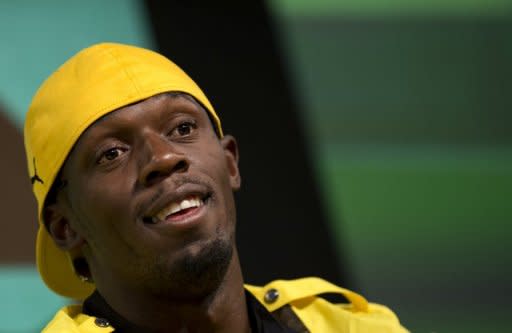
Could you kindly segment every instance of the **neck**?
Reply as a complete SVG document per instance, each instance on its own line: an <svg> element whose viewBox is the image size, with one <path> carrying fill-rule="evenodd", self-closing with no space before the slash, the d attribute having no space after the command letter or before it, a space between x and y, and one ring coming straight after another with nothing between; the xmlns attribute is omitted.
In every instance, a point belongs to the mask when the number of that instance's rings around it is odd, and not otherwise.
<svg viewBox="0 0 512 333"><path fill-rule="evenodd" d="M139 327L146 328L155 333L174 332L192 333L197 332L250 332L250 328L243 284L243 279L236 249L223 280L218 287L202 297L191 300L175 299L168 297L157 297L147 294L140 294L133 290L119 294L115 297L101 291L100 292L107 302L118 314Z"/></svg>

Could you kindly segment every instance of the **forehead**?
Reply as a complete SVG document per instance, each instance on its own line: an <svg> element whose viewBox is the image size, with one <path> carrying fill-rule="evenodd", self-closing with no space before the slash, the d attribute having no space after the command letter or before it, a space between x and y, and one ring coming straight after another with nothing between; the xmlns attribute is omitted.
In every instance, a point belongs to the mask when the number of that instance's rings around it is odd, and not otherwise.
<svg viewBox="0 0 512 333"><path fill-rule="evenodd" d="M160 111L163 115L182 110L186 110L190 112L194 112L203 113L209 116L207 111L191 96L185 93L177 92L169 92L155 95L147 99L131 104L122 107L104 115L91 124L87 130L82 134L85 134L93 128L103 125L126 121L126 117L137 115L143 117L152 115L152 111Z"/></svg>

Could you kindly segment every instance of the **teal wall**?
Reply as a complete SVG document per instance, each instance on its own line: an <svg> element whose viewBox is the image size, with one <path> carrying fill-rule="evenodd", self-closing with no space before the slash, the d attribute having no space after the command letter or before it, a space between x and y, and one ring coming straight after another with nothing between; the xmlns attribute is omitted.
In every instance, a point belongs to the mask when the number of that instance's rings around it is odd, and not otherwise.
<svg viewBox="0 0 512 333"><path fill-rule="evenodd" d="M66 304L66 300L56 296L43 284L35 268L31 265L19 265L11 266L0 266L0 292L2 296L2 302L0 302L0 332L5 333L20 333L39 332L46 324L59 308Z"/></svg>
<svg viewBox="0 0 512 333"><path fill-rule="evenodd" d="M129 43L149 47L153 45L152 37L142 3L135 0L89 1L67 0L50 0L46 1L28 0L19 1L0 1L0 39L1 43L0 62L0 99L10 113L13 121L21 127L27 109L33 94L46 77L68 58L81 49L95 43L105 41Z"/></svg>

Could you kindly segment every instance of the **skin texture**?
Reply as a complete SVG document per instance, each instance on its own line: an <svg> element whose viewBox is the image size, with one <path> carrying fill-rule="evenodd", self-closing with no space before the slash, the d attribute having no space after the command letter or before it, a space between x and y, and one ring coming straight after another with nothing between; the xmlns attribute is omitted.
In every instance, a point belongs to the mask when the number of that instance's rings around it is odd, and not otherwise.
<svg viewBox="0 0 512 333"><path fill-rule="evenodd" d="M61 178L65 185L57 193L56 200L47 206L44 213L48 228L55 241L61 248L70 252L73 258L84 258L87 264L83 273L91 276L98 290L114 310L138 326L157 332L249 332L242 277L234 237L236 215L233 194L240 186L237 143L232 136L217 137L205 110L188 95L166 93L119 109L98 120L81 135L61 170ZM155 222L155 216L172 202L178 202L193 195L200 197L205 205L192 209L183 216Z"/></svg>

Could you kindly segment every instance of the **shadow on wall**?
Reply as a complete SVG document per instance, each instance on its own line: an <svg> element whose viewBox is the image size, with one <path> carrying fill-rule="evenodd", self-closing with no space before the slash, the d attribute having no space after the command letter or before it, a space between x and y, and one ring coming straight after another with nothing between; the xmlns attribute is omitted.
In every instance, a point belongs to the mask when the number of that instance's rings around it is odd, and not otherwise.
<svg viewBox="0 0 512 333"><path fill-rule="evenodd" d="M30 182L25 159L23 139L23 133L12 124L6 115L6 109L0 103L0 149L2 156L0 166L0 173L3 182L0 188L0 210L2 214L2 231L0 235L0 264L34 263L35 253L34 247L37 227L37 215L36 202L31 192Z"/></svg>

